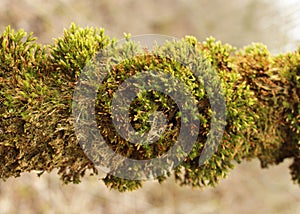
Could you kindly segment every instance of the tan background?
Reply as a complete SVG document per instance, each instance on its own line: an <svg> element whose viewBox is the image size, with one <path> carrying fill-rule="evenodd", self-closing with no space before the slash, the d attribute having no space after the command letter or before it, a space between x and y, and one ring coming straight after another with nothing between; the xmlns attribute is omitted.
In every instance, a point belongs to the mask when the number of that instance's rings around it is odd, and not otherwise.
<svg viewBox="0 0 300 214"><path fill-rule="evenodd" d="M210 35L240 48L253 42L264 42L273 53L284 52L290 50L295 50L300 42L300 4L293 0L286 1L272 0L175 0L70 0L0 0L0 28L1 32L9 24L17 29L22 28L29 32L33 30L41 43L48 44L52 42L52 38L62 35L63 29L69 27L71 22L84 26L104 27L109 35L120 39L125 31L134 35L150 33L164 34L179 37L186 35L194 35L201 41ZM224 181L214 189L210 188L199 190L186 187L180 187L170 179L162 185L152 182L147 182L142 189L129 193L122 193L108 190L101 181L94 177L87 177L78 185L62 185L55 172L38 178L35 173L25 174L19 178L0 181L0 213L132 213L163 213L208 214L255 213L262 214L275 213L281 214L300 213L300 188L291 182L288 168L290 161L286 160L283 164L262 170L258 161L254 160L237 166Z"/></svg>

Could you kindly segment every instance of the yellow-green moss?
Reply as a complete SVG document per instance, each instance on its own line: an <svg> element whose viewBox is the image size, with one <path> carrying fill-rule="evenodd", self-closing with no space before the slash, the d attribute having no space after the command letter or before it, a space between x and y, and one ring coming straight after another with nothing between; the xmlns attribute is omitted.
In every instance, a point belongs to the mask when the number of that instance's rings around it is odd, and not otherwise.
<svg viewBox="0 0 300 214"><path fill-rule="evenodd" d="M170 116L169 120L173 123L161 139L154 144L138 147L117 136L110 118L109 105L114 92L120 83L129 77L144 70L157 69L170 73L185 83L196 99L201 116L202 125L199 131L198 139L188 157L178 166L173 171L176 180L181 184L195 186L213 185L227 175L229 169L233 168L233 160L240 162L244 159L259 158L263 167L281 162L286 158L294 158L291 168L292 179L300 184L300 109L299 105L300 85L300 47L296 52L272 56L262 44L253 44L239 51L229 45L225 45L210 38L202 43L189 36L180 42L181 47L188 44L194 46L196 51L202 54L216 70L219 76L226 101L226 124L222 142L212 157L200 167L198 161L210 128L210 104L203 85L197 83L188 69L172 59L150 55L141 56L125 61L113 69L98 91L96 113L106 116L96 117L99 129L103 136L118 153L130 158L145 159L163 154L173 142L173 137L179 134L176 121L180 120L180 114L172 101L165 95L155 92L143 94L133 102L131 110L131 120L138 114L139 118L133 121L138 130L148 130L147 116L141 112L161 110ZM0 40L0 178L17 177L23 172L34 170L48 172L56 168L64 182L78 182L88 168L97 173L95 166L87 157L78 143L74 130L71 116L72 98L80 73L89 61L101 50L114 45L117 41L106 36L103 29L89 28L82 28L72 25L61 38L56 39L53 44L42 46L36 43L35 38L22 31L15 32L8 27L2 34ZM107 186L122 191L133 190L141 186L141 181L132 181L108 175L103 180ZM161 182L171 173L169 173L155 178Z"/></svg>

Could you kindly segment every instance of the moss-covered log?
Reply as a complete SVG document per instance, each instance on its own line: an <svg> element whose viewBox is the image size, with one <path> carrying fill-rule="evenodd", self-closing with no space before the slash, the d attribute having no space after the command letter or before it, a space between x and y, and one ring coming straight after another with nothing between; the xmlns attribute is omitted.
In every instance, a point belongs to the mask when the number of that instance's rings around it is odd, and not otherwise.
<svg viewBox="0 0 300 214"><path fill-rule="evenodd" d="M199 167L198 161L210 128L211 110L209 100L203 86L196 83L188 69L171 59L154 56L150 54L123 62L113 69L98 92L96 111L99 130L112 149L126 157L142 160L162 155L174 142L174 136L178 136L180 113L176 105L167 96L152 91L143 95L143 99L133 101L130 117L134 126L140 131L149 130L148 117L143 117L142 112L158 109L168 115L168 127L162 138L152 145L131 145L114 130L109 110L110 100L119 84L127 78L141 71L155 68L173 74L187 85L197 101L197 106L201 115L201 125L196 143L184 161L173 169L176 181L184 185L198 186L213 185L221 178L225 177L235 161L240 162L244 159L259 158L263 167L281 162L286 158L292 158L294 162L290 167L292 179L300 185L300 108L299 104L300 90L300 48L295 52L272 56L263 44L253 44L241 50L237 50L229 45L224 45L210 38L201 43L190 37L186 37L180 44L189 44L205 57L219 75L226 102L226 124L222 141L213 156ZM31 33L28 37L24 31L15 32L8 27L0 36L0 175L2 179L19 176L23 172L37 170L41 173L57 169L64 182L78 182L89 168L97 175L97 169L92 161L88 159L78 142L72 118L72 97L81 71L99 51L115 45L117 41L106 36L103 30L91 28L85 29L72 25L61 38L56 39L53 44L45 46L39 45ZM107 186L123 191L136 189L141 186L141 181L128 180L108 174L103 180ZM159 182L172 174L168 172L162 176L155 177ZM138 115L142 118L135 119ZM163 105L163 101L168 105Z"/></svg>

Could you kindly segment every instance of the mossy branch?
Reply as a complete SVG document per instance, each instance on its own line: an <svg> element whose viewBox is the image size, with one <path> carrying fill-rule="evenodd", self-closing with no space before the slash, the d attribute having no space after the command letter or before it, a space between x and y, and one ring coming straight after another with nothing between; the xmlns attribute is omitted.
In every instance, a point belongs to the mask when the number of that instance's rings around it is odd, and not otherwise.
<svg viewBox="0 0 300 214"><path fill-rule="evenodd" d="M99 108L94 109L104 115L97 118L100 131L113 149L124 156L139 159L146 159L161 155L172 145L172 138L178 134L176 122L180 116L173 102L167 101L170 107L161 107L161 101L167 99L163 95L154 93L146 95L161 100L152 106L147 99L135 102L131 116L140 115L142 111L160 108L167 114L174 128L170 128L159 142L150 146L133 145L118 137L113 129L108 109L109 99L120 81L144 69L156 67L162 70L170 70L186 83L197 99L203 127L200 128L198 139L191 152L181 164L173 169L176 181L183 185L200 186L213 185L227 175L229 169L233 168L233 160L239 163L244 159L259 158L262 167L282 162L286 158L292 158L293 162L290 168L293 181L300 183L300 108L299 104L300 90L300 48L295 52L272 56L263 44L253 44L241 50L237 50L229 45L224 45L210 38L201 43L192 37L186 37L182 43L195 45L195 51L200 51L215 69L220 77L226 100L226 126L222 141L218 149L204 165L199 166L198 162L210 125L210 105L206 95L200 93L203 88L192 81L187 70L171 60L148 56L125 62L114 69L99 92ZM72 106L72 97L80 74L85 65L90 62L97 52L117 43L117 41L106 36L102 29L82 28L72 25L61 38L56 39L53 44L45 46L39 45L31 33L28 37L23 30L15 32L8 26L0 38L0 175L2 179L19 176L23 172L38 170L41 174L57 169L63 181L78 183L88 169L92 169L93 173L98 174L96 167L87 157L78 143L71 116ZM141 181L132 181L108 175L103 180L107 186L123 191L136 189L141 186ZM146 117L134 122L137 127L147 129ZM163 176L155 177L160 182L172 174L169 172Z"/></svg>

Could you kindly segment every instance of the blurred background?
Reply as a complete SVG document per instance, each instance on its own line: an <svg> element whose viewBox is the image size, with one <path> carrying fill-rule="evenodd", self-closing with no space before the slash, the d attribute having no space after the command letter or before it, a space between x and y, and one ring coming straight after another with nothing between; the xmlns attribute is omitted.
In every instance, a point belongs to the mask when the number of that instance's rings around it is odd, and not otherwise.
<svg viewBox="0 0 300 214"><path fill-rule="evenodd" d="M144 1L132 0L58 0L54 1L46 0L0 0L0 29L1 33L8 24L17 29L23 29L28 32L33 31L38 38L38 42L45 44L53 43L53 38L63 35L63 30L73 22L83 27L87 26L104 27L110 37L122 38L124 32L136 35L153 33L174 36L179 38L188 35L194 35L200 42L210 36L240 48L253 42L261 42L267 45L270 51L274 54L296 50L300 43L300 1L296 0L153 0ZM10 178L5 182L0 180L0 213L118 213L142 213L151 214L160 213L211 214L258 213L287 214L300 213L300 188L291 181L288 168L290 161L288 160L278 166L273 166L268 169L261 169L259 161L255 160L236 165L226 180L221 181L217 188L193 189L186 187L179 187L172 178L160 185L155 182L146 182L143 189L128 193L120 193L116 191L107 189L99 178L86 176L80 184L63 185L55 172L43 175L39 178L35 173L25 173L19 178Z"/></svg>

